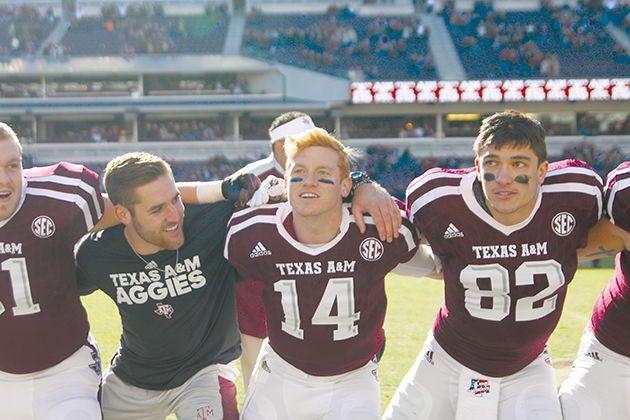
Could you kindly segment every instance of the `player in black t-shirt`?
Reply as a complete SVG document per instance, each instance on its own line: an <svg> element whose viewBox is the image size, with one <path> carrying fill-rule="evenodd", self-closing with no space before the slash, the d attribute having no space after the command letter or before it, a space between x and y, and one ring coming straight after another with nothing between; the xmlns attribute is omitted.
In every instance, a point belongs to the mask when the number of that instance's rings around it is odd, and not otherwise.
<svg viewBox="0 0 630 420"><path fill-rule="evenodd" d="M233 203L228 202L184 208L169 165L158 157L144 153L131 153L112 160L105 169L105 186L121 224L91 235L80 245L77 255L77 275L81 294L88 294L100 288L115 301L121 315L123 329L120 346L103 380L103 414L108 419L139 419L164 417L174 412L180 418L205 418L212 412L217 418L238 419L234 361L241 353L235 306L234 283L238 276L222 255L227 221L232 213Z"/></svg>

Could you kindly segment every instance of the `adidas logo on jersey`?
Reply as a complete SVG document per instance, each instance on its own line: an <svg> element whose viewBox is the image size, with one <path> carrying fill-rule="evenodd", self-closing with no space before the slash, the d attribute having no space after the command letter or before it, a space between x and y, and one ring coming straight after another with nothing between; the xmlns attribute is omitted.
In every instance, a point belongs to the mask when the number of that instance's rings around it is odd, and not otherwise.
<svg viewBox="0 0 630 420"><path fill-rule="evenodd" d="M252 250L250 254L250 258L254 258L269 255L273 254L270 252L272 251L267 250L264 245L260 242L257 243L257 244Z"/></svg>
<svg viewBox="0 0 630 420"><path fill-rule="evenodd" d="M602 360L598 352L594 351L592 352L588 352L584 353L585 356L601 362Z"/></svg>
<svg viewBox="0 0 630 420"><path fill-rule="evenodd" d="M145 266L145 270L150 270L159 268L156 262L152 260L153 261L148 262Z"/></svg>
<svg viewBox="0 0 630 420"><path fill-rule="evenodd" d="M453 224L451 222L444 233L444 239L449 239L457 237L464 237L464 234Z"/></svg>

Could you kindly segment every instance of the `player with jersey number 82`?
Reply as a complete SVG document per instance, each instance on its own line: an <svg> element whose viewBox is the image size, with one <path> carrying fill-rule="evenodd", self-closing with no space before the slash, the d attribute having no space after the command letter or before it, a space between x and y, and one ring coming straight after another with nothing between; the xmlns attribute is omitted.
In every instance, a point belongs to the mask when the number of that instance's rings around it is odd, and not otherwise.
<svg viewBox="0 0 630 420"><path fill-rule="evenodd" d="M427 239L442 263L446 297L439 310L433 327L415 363L401 383L384 415L384 419L466 419L503 420L520 418L558 420L562 418L555 382L555 374L545 345L559 320L568 285L577 270L578 249L586 246L589 230L598 222L602 209L601 178L582 161L568 160L548 164L544 129L539 122L518 111L504 111L486 118L474 143L475 167L461 170L433 169L411 182L407 190L407 206L414 224Z"/></svg>

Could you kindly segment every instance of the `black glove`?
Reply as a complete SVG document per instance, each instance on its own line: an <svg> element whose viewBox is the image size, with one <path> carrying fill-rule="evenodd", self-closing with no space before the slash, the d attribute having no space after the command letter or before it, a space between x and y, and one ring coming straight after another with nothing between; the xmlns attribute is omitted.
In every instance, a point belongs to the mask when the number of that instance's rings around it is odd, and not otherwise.
<svg viewBox="0 0 630 420"><path fill-rule="evenodd" d="M261 183L260 179L255 175L251 173L235 173L225 178L221 185L222 194L226 200L233 201L236 207L244 206L250 199Z"/></svg>

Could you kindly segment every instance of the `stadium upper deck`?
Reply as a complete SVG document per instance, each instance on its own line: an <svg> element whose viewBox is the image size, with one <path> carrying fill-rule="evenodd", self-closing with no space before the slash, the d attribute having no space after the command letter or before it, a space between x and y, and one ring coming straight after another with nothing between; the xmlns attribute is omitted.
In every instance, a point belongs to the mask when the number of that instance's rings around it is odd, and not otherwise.
<svg viewBox="0 0 630 420"><path fill-rule="evenodd" d="M628 135L629 74L628 53L630 20L627 2L569 2L571 6L553 11L562 1L542 3L536 0L482 2L462 1L415 2L403 0L349 2L350 7L331 8L335 1L248 1L244 10L239 2L176 0L133 2L82 0L76 9L71 1L49 0L22 0L0 5L0 36L6 49L0 53L0 118L17 126L20 133L38 143L62 141L95 142L263 139L268 122L279 113L296 108L310 113L346 138L438 137L471 136L483 115L511 106L538 114L553 135ZM495 78L618 78L607 84L608 98L591 98L590 84L576 87L567 82L563 101L529 103L510 94L512 88L526 91L527 83L495 86L501 98L490 101L396 101L397 84L392 83L392 90L378 93L373 83L368 89L370 98L387 97L391 100L363 105L350 104L351 80L385 81L392 80L488 79ZM433 82L437 88L460 96L467 92L461 83L451 87ZM406 83L405 95L419 97L422 88ZM15 48L14 37L19 45L31 44L27 50ZM35 34L23 43L22 33ZM545 85L535 92L545 96Z"/></svg>

